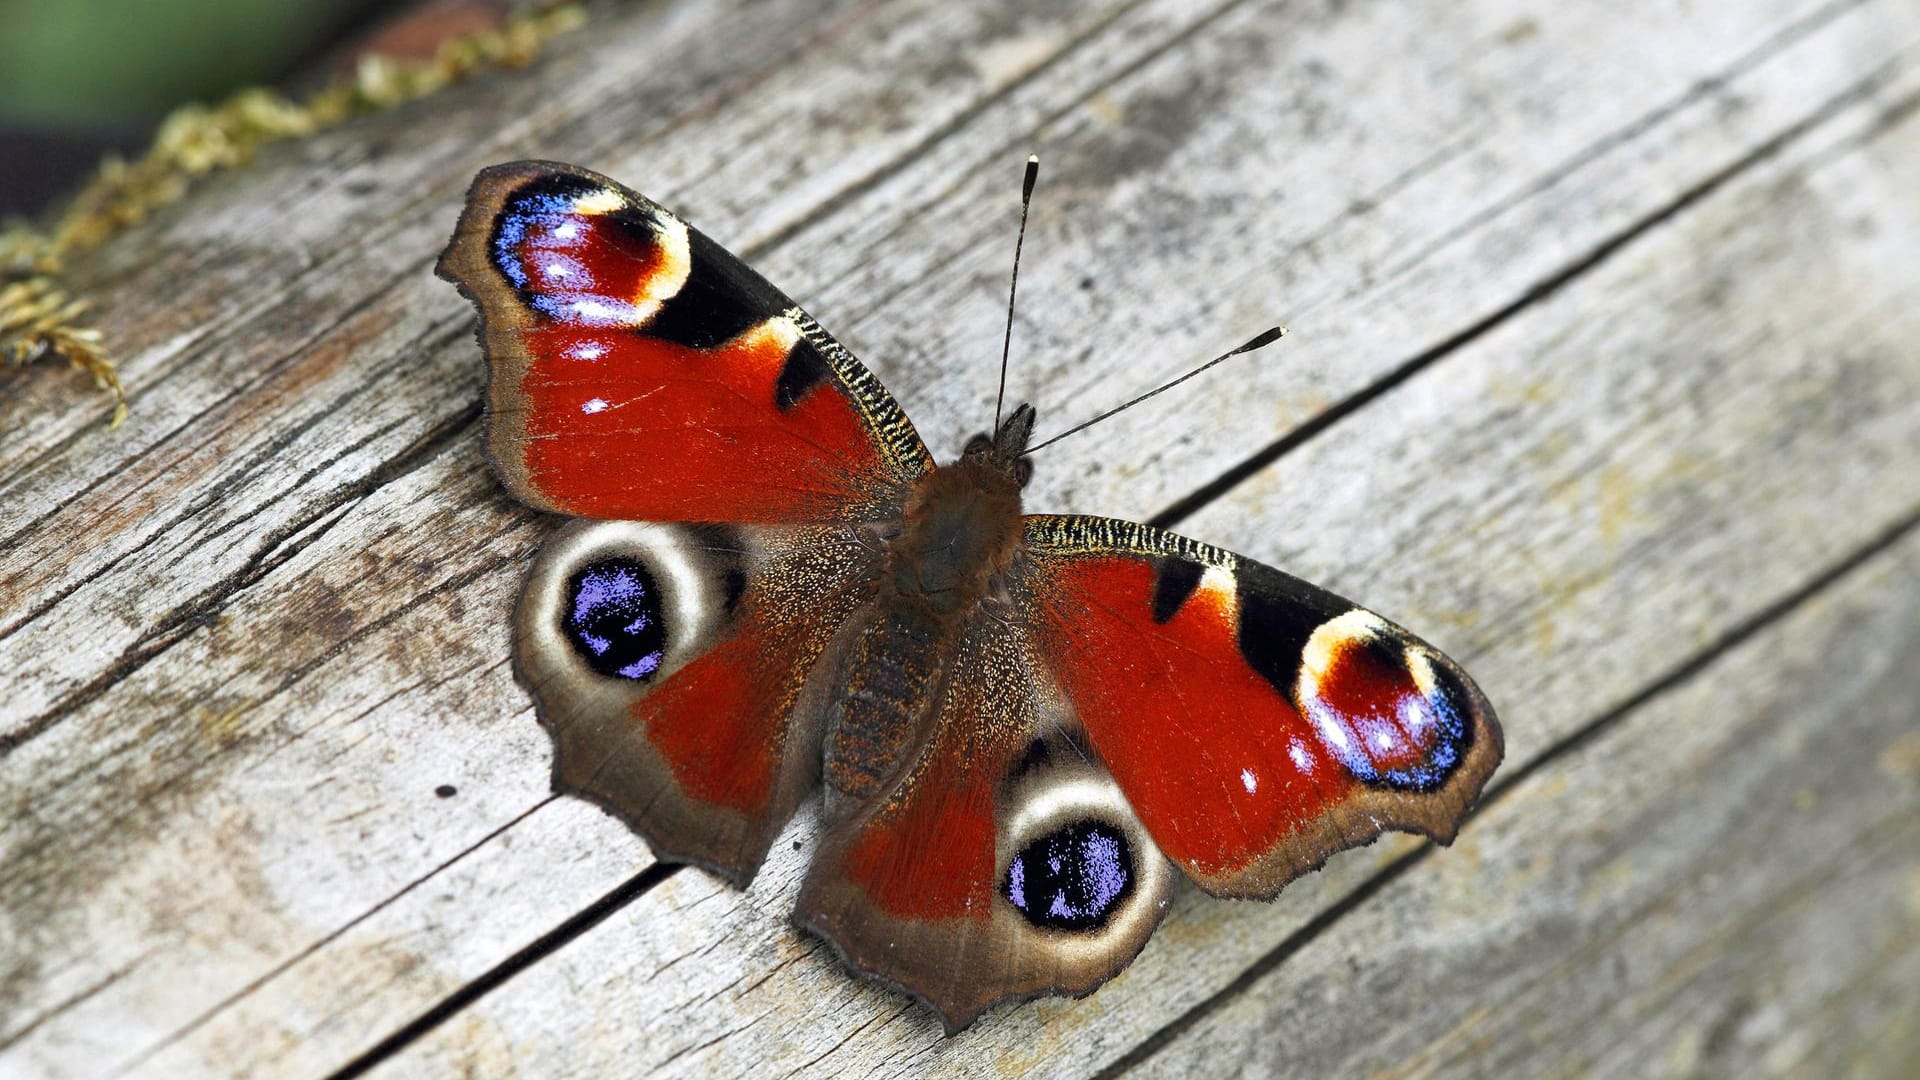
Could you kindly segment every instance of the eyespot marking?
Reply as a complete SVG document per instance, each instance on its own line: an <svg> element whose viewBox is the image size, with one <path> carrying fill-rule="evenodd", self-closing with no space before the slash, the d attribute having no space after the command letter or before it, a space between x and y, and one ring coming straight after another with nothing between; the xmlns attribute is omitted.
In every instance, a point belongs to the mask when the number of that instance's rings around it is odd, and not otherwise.
<svg viewBox="0 0 1920 1080"><path fill-rule="evenodd" d="M1300 709L1315 725L1328 752L1358 780L1399 790L1430 791L1443 785L1466 754L1471 738L1467 696L1449 670L1432 660L1421 645L1403 639L1382 620L1368 612L1353 609L1317 627L1303 652L1297 692Z"/></svg>
<svg viewBox="0 0 1920 1080"><path fill-rule="evenodd" d="M495 221L490 246L491 262L533 309L556 324L584 328L629 328L644 325L685 286L692 264L687 230L677 219L630 204L619 192L564 173L528 183L507 197Z"/></svg>
<svg viewBox="0 0 1920 1080"><path fill-rule="evenodd" d="M1076 932L1100 929L1132 891L1136 877L1132 850L1123 831L1100 820L1081 820L1064 826L1025 845L1011 860L1002 887L1002 894L1035 928Z"/></svg>
<svg viewBox="0 0 1920 1080"><path fill-rule="evenodd" d="M657 671L663 661L667 635L659 588L651 572L637 559L616 556L593 561L575 572L569 580L561 617L563 634L588 666L605 677L646 681Z"/></svg>

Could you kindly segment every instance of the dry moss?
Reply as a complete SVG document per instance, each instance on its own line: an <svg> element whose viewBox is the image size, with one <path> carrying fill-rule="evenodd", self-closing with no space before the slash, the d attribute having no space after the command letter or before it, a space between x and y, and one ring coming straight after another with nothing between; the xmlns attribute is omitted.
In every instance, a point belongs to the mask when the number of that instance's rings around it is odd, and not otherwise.
<svg viewBox="0 0 1920 1080"><path fill-rule="evenodd" d="M264 87L242 90L216 106L190 105L177 110L162 121L151 148L137 160L106 159L90 182L45 231L16 224L0 232L0 356L11 366L59 356L92 375L96 385L116 399L110 426L118 427L127 414L126 397L99 331L84 324L91 302L69 294L60 281L67 259L96 246L186 194L199 177L246 164L263 144L316 133L358 115L410 102L481 71L525 65L553 35L580 25L585 16L580 3L548 3L511 15L497 28L446 40L431 59L405 62L372 54L299 101Z"/></svg>

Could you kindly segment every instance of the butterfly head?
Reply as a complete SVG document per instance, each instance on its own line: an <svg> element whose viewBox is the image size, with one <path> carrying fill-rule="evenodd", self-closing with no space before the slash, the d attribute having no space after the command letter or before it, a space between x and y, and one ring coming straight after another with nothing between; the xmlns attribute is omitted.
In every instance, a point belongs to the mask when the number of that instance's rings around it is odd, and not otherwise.
<svg viewBox="0 0 1920 1080"><path fill-rule="evenodd" d="M967 442L962 455L963 461L981 461L1012 476L1017 486L1023 488L1032 477L1032 463L1025 456L1034 426L1036 411L1031 404L1023 403L1010 413L993 433L978 433Z"/></svg>

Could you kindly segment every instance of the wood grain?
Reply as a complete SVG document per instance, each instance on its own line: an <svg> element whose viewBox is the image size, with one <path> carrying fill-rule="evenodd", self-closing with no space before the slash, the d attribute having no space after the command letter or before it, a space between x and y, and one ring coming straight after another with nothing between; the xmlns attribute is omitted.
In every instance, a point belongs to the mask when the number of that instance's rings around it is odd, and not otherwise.
<svg viewBox="0 0 1920 1080"><path fill-rule="evenodd" d="M609 9L534 65L274 152L108 247L79 269L122 353L133 417L114 435L75 380L50 367L0 376L0 1067L26 1075L323 1075L357 1060L389 1072L1028 1072L1151 1071L1761 1073L1901 1075L1916 1020L1913 884L1912 680L1892 658L1916 635L1911 528L1920 504L1920 15L1892 0L1619 5L1257 3L656 4ZM428 272L474 168L518 156L562 157L623 177L753 260L874 366L943 454L985 423L1021 158L1044 157L1016 331L1016 389L1060 427L1281 319L1295 327L1286 345L1045 452L1032 505L1163 518L1363 600L1433 639L1474 670L1509 724L1499 794L1451 852L1394 841L1348 855L1267 906L1184 898L1135 967L1094 998L1005 1008L950 1041L919 1008L846 976L785 920L813 828L806 812L749 893L665 866L597 810L547 795L548 746L507 666L506 609L548 522L507 502L478 457L479 364L466 307ZM1846 712L1844 754L1811 755L1827 701Z"/></svg>

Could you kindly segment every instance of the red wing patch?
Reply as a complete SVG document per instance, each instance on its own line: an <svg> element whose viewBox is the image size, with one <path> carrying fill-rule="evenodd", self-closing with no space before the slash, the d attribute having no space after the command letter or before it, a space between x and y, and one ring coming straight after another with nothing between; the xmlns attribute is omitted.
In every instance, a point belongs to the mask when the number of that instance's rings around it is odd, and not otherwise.
<svg viewBox="0 0 1920 1080"><path fill-rule="evenodd" d="M465 213L439 268L479 305L490 366L489 449L509 488L529 504L579 517L777 523L843 520L866 516L933 466L915 432L877 380L790 300L710 240L661 208L599 175L561 165L522 163L489 168L476 179Z"/></svg>
<svg viewBox="0 0 1920 1080"><path fill-rule="evenodd" d="M1450 661L1385 620L1278 571L1144 526L1093 518L1029 518L1030 588L1038 645L1097 750L1163 851L1211 892L1265 897L1336 850L1370 840L1386 827L1406 828L1447 840L1501 755L1499 729L1483 697Z"/></svg>
<svg viewBox="0 0 1920 1080"><path fill-rule="evenodd" d="M897 794L848 847L844 867L849 880L865 891L875 905L892 917L913 920L987 918L995 878L994 765L1004 761L980 762L963 757L959 741L950 736L936 745L903 792Z"/></svg>
<svg viewBox="0 0 1920 1080"><path fill-rule="evenodd" d="M805 673L815 658L792 637L779 639L767 627L748 625L704 655L695 658L654 692L634 702L628 711L670 769L674 782L687 796L752 818L768 813L784 736L784 720L799 689L797 674Z"/></svg>
<svg viewBox="0 0 1920 1080"><path fill-rule="evenodd" d="M847 397L832 392L811 392L784 411L777 406L777 384L797 349L813 352L790 319L778 316L713 349L700 350L627 332L553 326L528 333L529 354L544 358L529 365L510 404L495 413L494 424L517 429L518 467L555 510L586 517L662 520L727 520L761 522L831 519L887 489L873 478L886 475L878 450Z"/></svg>

